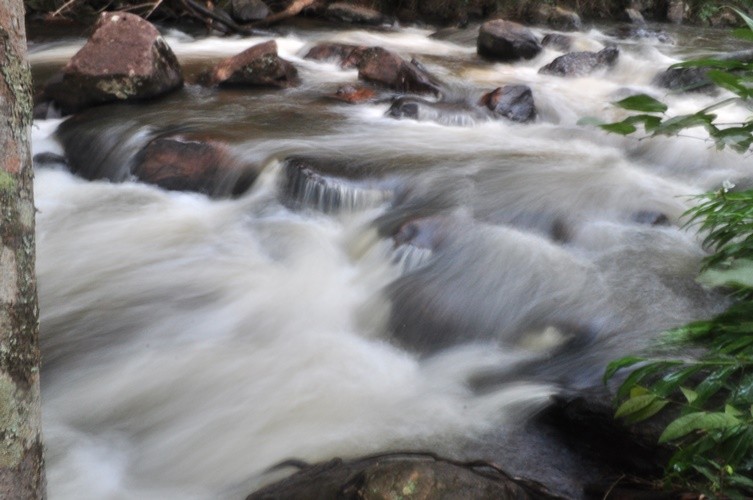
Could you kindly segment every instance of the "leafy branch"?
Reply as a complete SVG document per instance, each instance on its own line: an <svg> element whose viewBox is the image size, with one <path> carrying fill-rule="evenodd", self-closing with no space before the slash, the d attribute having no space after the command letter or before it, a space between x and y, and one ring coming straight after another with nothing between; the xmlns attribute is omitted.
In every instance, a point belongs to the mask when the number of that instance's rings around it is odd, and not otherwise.
<svg viewBox="0 0 753 500"><path fill-rule="evenodd" d="M605 373L605 382L624 370L628 371L617 392L618 405L615 416L628 424L638 423L661 413L671 419L658 440L676 450L666 467L665 480L667 487L689 487L718 497L733 498L750 498L753 494L753 190L735 191L730 184L716 191L699 196L697 205L686 213L688 224L704 235L703 244L712 254L704 260L699 281L708 286L726 289L737 301L723 313L709 320L695 322L668 332L664 337L668 345L703 352L698 356L668 356L663 358L625 357L609 364ZM753 64L729 59L706 59L674 65L679 68L705 68L708 79L736 95L695 113L668 117L665 103L646 95L631 96L615 104L621 108L639 113L616 123L599 125L605 131L626 135L634 133L641 127L650 136L675 135L686 128L703 127L719 149L729 147L741 153L749 151L753 143L753 116L739 123L718 123L715 111L733 102L741 102L749 106L753 97ZM736 34L753 41L753 19L738 12L749 28Z"/></svg>

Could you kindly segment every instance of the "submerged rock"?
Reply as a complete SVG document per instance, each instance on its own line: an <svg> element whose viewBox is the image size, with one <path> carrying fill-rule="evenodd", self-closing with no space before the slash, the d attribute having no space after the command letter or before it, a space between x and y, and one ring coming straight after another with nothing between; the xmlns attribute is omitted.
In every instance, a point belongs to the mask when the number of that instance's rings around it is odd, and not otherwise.
<svg viewBox="0 0 753 500"><path fill-rule="evenodd" d="M513 61L523 59L530 59L536 56L541 50L541 46L531 30L517 23L501 19L497 19L482 24L477 41L477 51L480 56L499 61Z"/></svg>
<svg viewBox="0 0 753 500"><path fill-rule="evenodd" d="M527 122L535 119L537 114L532 92L530 88L524 85L509 85L504 87L500 87L482 96L479 104L486 107L496 115L518 122Z"/></svg>
<svg viewBox="0 0 753 500"><path fill-rule="evenodd" d="M426 93L439 94L439 87L434 78L414 61L408 62L396 54L380 47L373 47L365 49L358 49L352 52L348 60L355 60L359 73L359 78L371 82L379 84L400 92Z"/></svg>
<svg viewBox="0 0 753 500"><path fill-rule="evenodd" d="M164 189L176 191L192 191L211 195L218 194L240 195L250 187L258 173L255 169L242 165L232 153L227 144L215 140L198 138L182 135L155 138L137 155L132 174L142 182L156 185Z"/></svg>
<svg viewBox="0 0 753 500"><path fill-rule="evenodd" d="M551 33L546 35L545 35L541 42L542 46L551 48L562 52L566 52L570 50L572 46L573 42L573 38L569 36L555 33Z"/></svg>
<svg viewBox="0 0 753 500"><path fill-rule="evenodd" d="M558 57L548 64L539 69L539 73L570 77L583 76L587 75L599 69L612 67L616 62L619 56L619 50L615 47L607 47L598 52L572 52Z"/></svg>
<svg viewBox="0 0 753 500"><path fill-rule="evenodd" d="M336 61L340 63L341 67L348 68L356 67L359 58L351 58L351 55L358 49L362 51L366 49L366 47L347 44L333 43L320 43L310 49L303 58L324 61Z"/></svg>
<svg viewBox="0 0 753 500"><path fill-rule="evenodd" d="M63 68L59 76L45 87L45 97L54 101L66 115L94 105L116 101L151 99L179 88L183 85L182 71L176 57L154 26L136 15L120 12L108 12L100 16L88 41Z"/></svg>
<svg viewBox="0 0 753 500"><path fill-rule="evenodd" d="M373 89L363 86L347 85L343 85L336 90L336 91L332 96L334 99L353 104L368 102L372 101L376 99L377 94Z"/></svg>
<svg viewBox="0 0 753 500"><path fill-rule="evenodd" d="M394 100L386 115L397 119L406 118L421 121L431 121L447 125L463 126L489 120L489 114L482 109L464 102L434 102L419 98L411 97L399 97Z"/></svg>
<svg viewBox="0 0 753 500"><path fill-rule="evenodd" d="M277 43L272 40L251 47L236 55L223 60L211 69L208 73L203 76L203 81L211 86L222 85L251 86L263 86L285 88L299 85L298 73L296 68L289 62L279 57L277 53Z"/></svg>

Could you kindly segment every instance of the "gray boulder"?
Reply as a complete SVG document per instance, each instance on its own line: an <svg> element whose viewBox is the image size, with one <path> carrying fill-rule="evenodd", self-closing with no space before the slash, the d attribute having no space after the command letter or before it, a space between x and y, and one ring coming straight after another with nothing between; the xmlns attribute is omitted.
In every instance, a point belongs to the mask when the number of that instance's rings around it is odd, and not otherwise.
<svg viewBox="0 0 753 500"><path fill-rule="evenodd" d="M481 25L477 42L477 51L480 56L490 59L501 61L513 61L523 59L530 59L534 57L542 50L541 46L531 30L517 23L500 19L485 22Z"/></svg>
<svg viewBox="0 0 753 500"><path fill-rule="evenodd" d="M266 18L269 14L270 10L266 4L261 0L232 0L230 6L230 12L233 19L240 23L248 23Z"/></svg>
<svg viewBox="0 0 753 500"><path fill-rule="evenodd" d="M569 77L585 76L599 69L612 67L616 62L619 56L619 50L615 47L608 47L598 52L572 52L558 57L551 62L540 69L538 73Z"/></svg>

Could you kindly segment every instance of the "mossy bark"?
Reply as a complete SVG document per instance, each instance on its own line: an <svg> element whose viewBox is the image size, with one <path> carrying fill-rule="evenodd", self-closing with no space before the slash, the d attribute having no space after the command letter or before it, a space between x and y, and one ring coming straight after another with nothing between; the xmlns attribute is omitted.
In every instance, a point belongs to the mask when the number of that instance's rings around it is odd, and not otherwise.
<svg viewBox="0 0 753 500"><path fill-rule="evenodd" d="M45 497L44 467L41 434L39 379L38 308L35 273L33 178L30 154L30 130L32 111L30 70L26 61L26 47L23 4L22 0L3 0L0 4L0 146L2 167L0 171L0 499L36 499Z"/></svg>

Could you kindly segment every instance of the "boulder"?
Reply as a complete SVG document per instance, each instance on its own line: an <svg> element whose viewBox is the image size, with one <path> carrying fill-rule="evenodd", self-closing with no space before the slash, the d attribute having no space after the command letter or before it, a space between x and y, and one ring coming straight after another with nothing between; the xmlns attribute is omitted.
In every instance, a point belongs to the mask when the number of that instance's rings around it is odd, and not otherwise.
<svg viewBox="0 0 753 500"><path fill-rule="evenodd" d="M621 16L624 21L634 24L644 26L646 22L642 14L637 10L633 8L625 8Z"/></svg>
<svg viewBox="0 0 753 500"><path fill-rule="evenodd" d="M331 97L338 100L352 104L356 104L373 101L376 97L376 92L372 89L364 86L344 85L337 89L337 90Z"/></svg>
<svg viewBox="0 0 753 500"><path fill-rule="evenodd" d="M65 115L95 105L110 102L150 99L177 89L183 85L182 71L175 55L152 24L135 15L121 12L107 12L100 16L87 42L66 65L57 79L48 84L45 90L45 97L54 101Z"/></svg>
<svg viewBox="0 0 753 500"><path fill-rule="evenodd" d="M512 499L525 500L544 500L558 498L541 485L530 481L516 480L492 463L477 461L465 463L442 458L430 453L415 453L405 452L371 456L346 462L340 459L334 459L328 462L310 465L296 461L287 461L280 465L296 465L302 469L287 478L263 488L248 496L246 500L292 499L296 498L317 499L339 499L366 500L407 498L414 499L440 499L463 498L498 500Z"/></svg>
<svg viewBox="0 0 753 500"><path fill-rule="evenodd" d="M136 157L132 173L140 181L158 186L166 190L181 191L190 191L219 196L230 195L240 195L248 189L256 178L257 173L255 169L243 166L233 154L227 144L216 140L182 135L173 135L154 139L146 145Z"/></svg>
<svg viewBox="0 0 753 500"><path fill-rule="evenodd" d="M261 0L231 0L230 11L232 18L239 23L248 23L260 20L265 18L269 15L270 10L266 4Z"/></svg>
<svg viewBox="0 0 753 500"><path fill-rule="evenodd" d="M490 59L501 61L513 61L523 59L530 59L536 56L541 50L541 46L531 30L517 23L500 19L488 21L481 25L477 42L477 51L480 56Z"/></svg>
<svg viewBox="0 0 753 500"><path fill-rule="evenodd" d="M607 47L598 52L572 52L558 57L548 64L539 69L539 73L570 77L585 76L599 69L612 67L616 62L619 55L619 50L615 47Z"/></svg>
<svg viewBox="0 0 753 500"><path fill-rule="evenodd" d="M367 47L346 44L334 43L321 43L311 48L303 58L324 61L336 61L340 63L341 67L348 68L353 68L357 66L358 58L356 57L351 58L351 55L359 48L361 52Z"/></svg>
<svg viewBox="0 0 753 500"><path fill-rule="evenodd" d="M682 24L686 17L687 12L689 11L689 7L687 3L682 0L671 0L668 5L666 14L667 20L675 24Z"/></svg>
<svg viewBox="0 0 753 500"><path fill-rule="evenodd" d="M372 47L363 50L359 49L353 51L347 61L355 60L359 73L359 78L371 82L376 83L400 92L425 93L439 94L439 87L432 77L418 64L414 61L408 62L404 60L398 55L380 47Z"/></svg>
<svg viewBox="0 0 753 500"><path fill-rule="evenodd" d="M478 104L484 106L490 110L496 115L518 122L527 122L535 119L537 114L531 89L527 86L523 85L509 85L504 87L500 87L484 95Z"/></svg>
<svg viewBox="0 0 753 500"><path fill-rule="evenodd" d="M713 90L715 87L713 83L707 76L708 68L694 68L670 68L654 77L652 83L657 86L671 90L693 92L707 92Z"/></svg>
<svg viewBox="0 0 753 500"><path fill-rule="evenodd" d="M204 82L212 86L220 85L233 86L261 86L285 88L299 85L297 69L289 62L279 57L277 53L277 43L272 40L251 47L236 55L223 60L211 69L203 78Z"/></svg>
<svg viewBox="0 0 753 500"><path fill-rule="evenodd" d="M582 22L580 16L573 11L554 5L544 3L538 6L534 11L532 15L534 23L547 26L554 29L569 31L578 31L582 29Z"/></svg>
<svg viewBox="0 0 753 500"><path fill-rule="evenodd" d="M388 18L380 12L366 7L344 3L337 2L328 5L324 12L325 17L331 20L348 23L367 25L381 25L389 22Z"/></svg>
<svg viewBox="0 0 753 500"><path fill-rule="evenodd" d="M567 52L571 49L573 42L572 37L566 35L551 33L544 36L540 44L544 47L548 47L561 52Z"/></svg>

